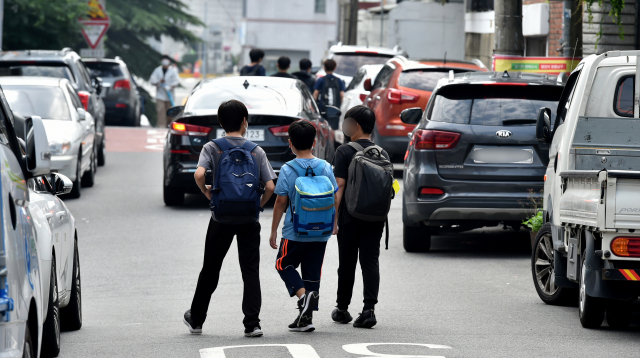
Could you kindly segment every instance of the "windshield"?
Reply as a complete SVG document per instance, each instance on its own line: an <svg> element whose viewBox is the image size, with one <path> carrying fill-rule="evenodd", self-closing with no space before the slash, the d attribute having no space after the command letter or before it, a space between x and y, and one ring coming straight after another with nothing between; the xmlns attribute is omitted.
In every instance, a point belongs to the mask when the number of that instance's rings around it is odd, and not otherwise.
<svg viewBox="0 0 640 358"><path fill-rule="evenodd" d="M403 71L400 75L398 81L398 85L404 87L427 91L433 91L438 81L448 75L449 70L445 69L439 70L419 70ZM459 72L458 70L453 72Z"/></svg>
<svg viewBox="0 0 640 358"><path fill-rule="evenodd" d="M4 62L0 62L0 76L39 76L59 78L65 78L73 82L74 82L74 78L69 68L63 64L59 66L47 64L40 65L36 64L28 64Z"/></svg>
<svg viewBox="0 0 640 358"><path fill-rule="evenodd" d="M272 88L265 86L255 86L249 86L245 91L244 87L240 86L240 90L235 89L209 86L200 89L191 94L186 104L185 112L191 112L200 110L217 109L222 102L233 99L238 100L244 103L248 109L283 110L301 110L302 98L300 92L289 88Z"/></svg>
<svg viewBox="0 0 640 358"><path fill-rule="evenodd" d="M12 111L26 117L35 116L39 116L43 119L71 120L68 104L63 92L63 89L59 87L18 86L2 86L4 93Z"/></svg>
<svg viewBox="0 0 640 358"><path fill-rule="evenodd" d="M124 75L120 68L120 66L118 63L108 62L85 62L86 66L91 70L92 75L103 78L118 77L123 77Z"/></svg>
<svg viewBox="0 0 640 358"><path fill-rule="evenodd" d="M337 65L334 73L350 77L354 76L360 67L364 65L385 64L389 59L393 57L392 55L356 53L341 54L337 53L333 55L332 59L336 61Z"/></svg>

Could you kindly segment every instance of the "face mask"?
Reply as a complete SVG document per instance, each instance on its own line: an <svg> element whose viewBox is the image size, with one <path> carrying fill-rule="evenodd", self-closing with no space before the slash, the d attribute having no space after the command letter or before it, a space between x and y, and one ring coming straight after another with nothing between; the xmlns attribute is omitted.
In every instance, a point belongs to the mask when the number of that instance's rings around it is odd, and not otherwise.
<svg viewBox="0 0 640 358"><path fill-rule="evenodd" d="M166 67L167 66L171 65L170 64L170 61L166 59L162 59L164 60L161 60L161 65Z"/></svg>
<svg viewBox="0 0 640 358"><path fill-rule="evenodd" d="M345 121L343 124L343 133L346 137L350 137L354 135L357 129L357 125L353 119L348 120L350 121Z"/></svg>

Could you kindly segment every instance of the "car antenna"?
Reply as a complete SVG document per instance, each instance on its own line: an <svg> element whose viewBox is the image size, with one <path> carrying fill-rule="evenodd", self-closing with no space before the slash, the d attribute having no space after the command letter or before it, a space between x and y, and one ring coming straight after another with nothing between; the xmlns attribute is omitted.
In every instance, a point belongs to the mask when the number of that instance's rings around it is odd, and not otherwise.
<svg viewBox="0 0 640 358"><path fill-rule="evenodd" d="M447 53L445 50L444 59L443 63L446 64L446 61Z"/></svg>
<svg viewBox="0 0 640 358"><path fill-rule="evenodd" d="M244 83L243 84L243 85L246 90L249 86L249 84L247 80L245 79Z"/></svg>

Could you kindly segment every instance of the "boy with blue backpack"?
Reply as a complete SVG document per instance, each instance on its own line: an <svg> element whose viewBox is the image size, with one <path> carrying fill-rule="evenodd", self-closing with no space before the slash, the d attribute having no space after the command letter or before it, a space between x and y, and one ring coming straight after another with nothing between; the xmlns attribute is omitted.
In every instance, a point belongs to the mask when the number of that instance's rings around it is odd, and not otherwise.
<svg viewBox="0 0 640 358"><path fill-rule="evenodd" d="M258 218L262 208L274 192L275 186L273 181L276 177L263 149L243 137L248 129L248 112L246 107L241 101L232 100L221 103L217 113L219 122L226 133L225 137L215 139L203 146L194 178L202 193L209 199L212 213L207 232L203 265L190 309L185 312L183 320L192 334L201 334L211 297L217 286L222 263L236 235L237 239L240 266L244 284L242 308L244 315L245 337L258 337L263 335L260 325L261 292L259 279L260 245L260 225ZM205 174L210 170L214 179L211 187L205 185Z"/></svg>
<svg viewBox="0 0 640 358"><path fill-rule="evenodd" d="M296 332L311 332L315 329L312 323L312 314L318 307L321 272L327 242L332 234L335 221L335 193L338 187L330 163L312 156L316 138L316 128L308 121L300 120L291 124L288 130L290 148L297 157L282 166L275 189L277 197L274 207L270 244L273 249L277 249L278 226L286 209L286 214L282 231L282 237L276 260L276 268L285 284L290 296L297 296L299 313L293 323L289 325L289 330ZM301 265L301 275L295 270Z"/></svg>

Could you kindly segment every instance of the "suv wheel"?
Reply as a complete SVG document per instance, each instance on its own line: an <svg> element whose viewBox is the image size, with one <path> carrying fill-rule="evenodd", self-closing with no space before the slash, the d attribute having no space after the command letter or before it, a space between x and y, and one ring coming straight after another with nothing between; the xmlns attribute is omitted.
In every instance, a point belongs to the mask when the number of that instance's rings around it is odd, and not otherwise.
<svg viewBox="0 0 640 358"><path fill-rule="evenodd" d="M430 228L423 225L417 227L407 226L406 223L403 227L403 246L406 252L426 252L430 250L431 240L431 232Z"/></svg>
<svg viewBox="0 0 640 358"><path fill-rule="evenodd" d="M106 161L106 151L105 140L103 136L102 142L99 144L98 151L98 166L104 166Z"/></svg>
<svg viewBox="0 0 640 358"><path fill-rule="evenodd" d="M164 186L163 189L163 194L164 202L166 206L179 206L183 205L184 201L184 192L183 192L176 188L172 188Z"/></svg>
<svg viewBox="0 0 640 358"><path fill-rule="evenodd" d="M96 170L96 161L95 150L92 150L91 156L90 159L90 167L88 171L83 174L81 181L81 185L84 187L92 187L94 184L94 178Z"/></svg>
<svg viewBox="0 0 640 358"><path fill-rule="evenodd" d="M577 297L577 292L574 288L559 287L555 285L555 277L554 256L555 252L553 248L551 229L551 224L546 222L538 232L535 239L531 260L531 268L535 288L541 300L547 304L554 305L560 305L575 304Z"/></svg>

